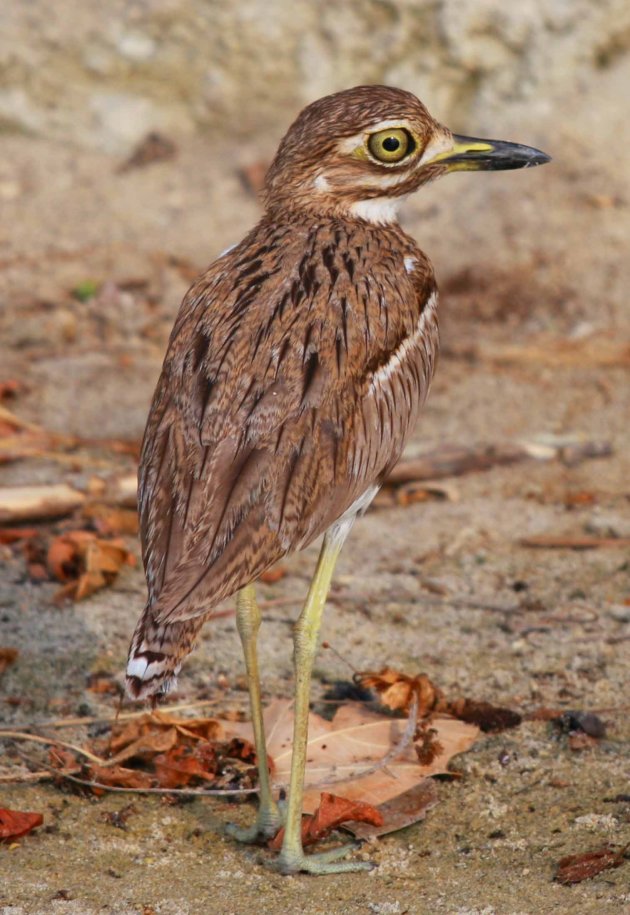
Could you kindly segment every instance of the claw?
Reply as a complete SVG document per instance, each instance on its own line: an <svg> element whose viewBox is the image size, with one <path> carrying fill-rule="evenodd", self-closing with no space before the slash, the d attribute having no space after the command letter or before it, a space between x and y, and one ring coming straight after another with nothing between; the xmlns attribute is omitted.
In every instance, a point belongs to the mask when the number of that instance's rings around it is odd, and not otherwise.
<svg viewBox="0 0 630 915"><path fill-rule="evenodd" d="M283 874L308 873L314 875L322 875L355 871L369 871L377 866L375 862L367 861L340 861L340 859L361 847L361 843L351 842L324 852L306 855L302 852L293 854L282 852L273 867Z"/></svg>
<svg viewBox="0 0 630 915"><path fill-rule="evenodd" d="M269 839L274 837L284 824L284 812L275 805L266 809L259 809L255 822L250 827L242 827L237 824L231 823L226 824L226 832L229 837L239 842L249 844L263 844Z"/></svg>

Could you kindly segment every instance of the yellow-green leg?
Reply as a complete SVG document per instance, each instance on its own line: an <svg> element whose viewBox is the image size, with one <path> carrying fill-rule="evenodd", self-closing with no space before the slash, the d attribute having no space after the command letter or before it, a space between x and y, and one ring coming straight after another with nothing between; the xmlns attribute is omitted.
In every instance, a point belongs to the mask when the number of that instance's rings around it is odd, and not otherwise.
<svg viewBox="0 0 630 915"><path fill-rule="evenodd" d="M278 862L278 869L283 873L307 872L314 874L329 874L343 871L368 870L374 866L369 862L343 862L337 860L358 847L357 843L351 843L324 853L304 855L301 838L302 804L307 746L310 682L322 615L334 568L342 546L353 520L339 522L324 538L317 566L304 608L295 626L294 635L295 694L293 746L288 804L283 843Z"/></svg>
<svg viewBox="0 0 630 915"><path fill-rule="evenodd" d="M255 842L273 837L282 825L282 817L272 794L270 782L262 712L257 652L257 635L262 620L256 601L254 585L249 585L238 593L236 616L237 627L242 643L247 673L253 730L258 763L259 781L259 807L255 823L251 827L243 828L233 824L228 825L227 830L230 836L242 842Z"/></svg>

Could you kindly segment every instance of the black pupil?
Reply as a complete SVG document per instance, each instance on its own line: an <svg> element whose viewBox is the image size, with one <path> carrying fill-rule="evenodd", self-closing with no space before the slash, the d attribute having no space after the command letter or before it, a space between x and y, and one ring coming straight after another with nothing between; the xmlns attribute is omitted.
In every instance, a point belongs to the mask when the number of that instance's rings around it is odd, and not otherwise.
<svg viewBox="0 0 630 915"><path fill-rule="evenodd" d="M388 152L393 152L397 151L400 147L400 141L396 136L391 136L385 138L382 143L383 149Z"/></svg>

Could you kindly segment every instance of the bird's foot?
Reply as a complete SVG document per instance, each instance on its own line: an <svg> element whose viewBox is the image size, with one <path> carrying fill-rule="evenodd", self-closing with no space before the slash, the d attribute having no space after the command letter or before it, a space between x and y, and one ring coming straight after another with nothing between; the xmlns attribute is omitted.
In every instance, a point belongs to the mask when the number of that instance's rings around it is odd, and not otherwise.
<svg viewBox="0 0 630 915"><path fill-rule="evenodd" d="M282 850L278 858L272 866L282 874L287 875L298 873L307 873L315 875L323 875L355 871L369 871L376 867L375 862L367 861L341 861L340 859L361 847L361 842L351 842L327 851L305 855L302 849L291 852Z"/></svg>
<svg viewBox="0 0 630 915"><path fill-rule="evenodd" d="M284 811L274 803L272 805L259 808L254 824L248 827L242 827L233 823L228 823L226 827L227 835L239 842L249 844L261 844L274 837L284 824Z"/></svg>

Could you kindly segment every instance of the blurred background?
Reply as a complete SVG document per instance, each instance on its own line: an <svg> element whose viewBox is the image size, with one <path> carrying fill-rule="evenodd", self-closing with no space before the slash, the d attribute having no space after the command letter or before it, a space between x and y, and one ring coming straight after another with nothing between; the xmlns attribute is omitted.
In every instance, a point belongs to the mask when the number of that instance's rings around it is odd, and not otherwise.
<svg viewBox="0 0 630 915"><path fill-rule="evenodd" d="M628 564L630 475L630 187L630 6L626 0L239 0L54 0L5 0L0 9L0 588L2 643L15 653L0 681L0 716L16 725L61 716L114 714L130 633L146 596L136 537L133 484L140 437L174 317L186 288L215 256L244 235L259 217L258 191L279 140L302 106L323 95L360 83L385 83L416 92L435 117L456 132L536 145L554 157L552 163L536 170L452 175L422 190L403 206L401 223L433 260L441 292L442 356L432 392L405 459L432 454L423 477L389 489L356 528L340 562L323 636L356 668L425 671L448 693L507 703L514 707L618 709L627 680L622 656L630 631ZM579 851L583 827L598 844L614 840L626 817L609 800L628 785L619 739L628 715L609 713L612 745L580 756L531 721L509 738L486 738L461 766L469 778L445 786L439 813L418 830L383 841L380 876L371 882L372 911L516 912L514 898L532 900L531 912L557 910L545 850L552 840ZM197 802L176 811L177 830L158 805L143 799L133 831L114 844L97 812L78 799L56 814L53 788L12 788L15 804L45 810L64 824L64 845L53 834L21 851L21 888L0 900L50 912L39 852L82 903L76 911L100 911L103 879L115 912L193 912L200 899L217 912L216 892L226 892L224 912L260 911L259 888L273 888L279 911L292 911L291 882L244 875L242 855L207 825L213 807ZM291 694L290 623L302 600L314 559L313 549L290 558L259 590L268 610L261 649L266 697ZM248 705L229 600L183 669L177 699ZM364 883L329 879L320 911L363 912ZM404 883L398 851L409 841L421 857L434 851L429 884ZM580 888L583 912L619 912L614 890L592 881ZM321 653L313 695L349 672L338 656ZM155 838L169 849L157 883L142 862L153 860ZM440 456L452 444L463 458L457 477ZM203 855L191 856L189 840L203 824ZM40 486L63 486L52 512ZM106 848L118 883L101 873ZM26 524L30 533L3 534L1 527ZM514 765L496 761L501 747ZM118 795L101 801L113 811Z"/></svg>
<svg viewBox="0 0 630 915"><path fill-rule="evenodd" d="M453 176L411 198L402 221L435 261L446 317L457 311L475 334L493 333L496 318L520 335L552 328L581 333L630 324L627 304L630 126L623 100L630 80L630 9L624 0L537 0L508 4L493 0L402 0L348 3L244 0L237 4L207 0L112 0L105 9L95 0L7 2L0 13L0 187L1 327L4 361L37 349L37 400L53 428L139 436L168 326L191 276L253 225L259 212L255 192L282 134L303 105L322 95L354 84L383 82L416 92L436 118L457 132L515 140L541 147L554 157L554 165L532 174ZM69 413L63 392L77 382L82 394ZM95 382L108 408L95 410L88 403ZM112 364L113 352L123 345L129 364Z"/></svg>

